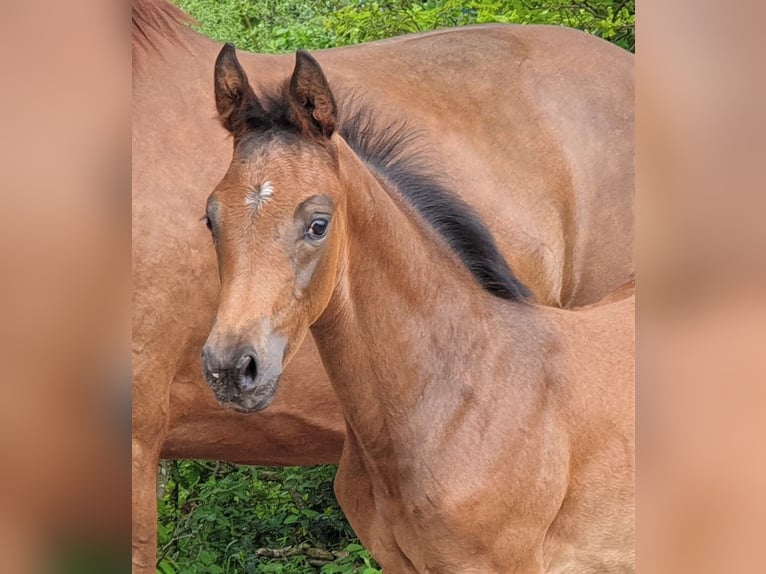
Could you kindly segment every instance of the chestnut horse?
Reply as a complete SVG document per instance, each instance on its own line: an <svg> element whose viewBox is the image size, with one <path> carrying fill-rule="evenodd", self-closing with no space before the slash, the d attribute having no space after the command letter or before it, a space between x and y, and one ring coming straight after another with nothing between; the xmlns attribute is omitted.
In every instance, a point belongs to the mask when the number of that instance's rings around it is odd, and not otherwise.
<svg viewBox="0 0 766 574"><path fill-rule="evenodd" d="M415 136L406 122L380 124L374 115L354 101L337 101L317 61L306 52L298 52L293 74L280 90L256 97L231 45L225 46L215 65L215 97L221 121L234 137L234 157L224 177L207 201L206 219L216 247L222 286L218 314L203 352L205 375L219 402L247 412L269 406L283 371L310 330L343 410L347 434L336 482L336 496L356 533L386 571L395 573L624 572L633 571L634 413L634 299L623 293L604 304L578 310L562 310L528 303L526 290L499 252L490 232L473 210L449 189L439 164L406 146Z"/></svg>
<svg viewBox="0 0 766 574"><path fill-rule="evenodd" d="M496 233L499 249L539 302L562 307L593 302L631 276L633 268L633 56L615 46L570 29L539 27L490 26L417 35L318 53L329 78L350 98L352 92L385 122L407 118L420 137L409 146L427 146L432 159L440 162L442 175ZM231 159L224 143L228 136L218 121L210 88L212 64L222 45L191 30L182 11L160 0L133 1L133 475L134 572L154 572L156 537L156 477L158 458L205 458L257 464L310 464L339 461L345 430L342 414L310 337L283 373L279 392L270 408L255 416L221 409L203 381L199 351L211 327L218 301L219 282L209 237L200 220L204 200ZM292 69L292 57L241 54L242 65L265 88L279 84Z"/></svg>

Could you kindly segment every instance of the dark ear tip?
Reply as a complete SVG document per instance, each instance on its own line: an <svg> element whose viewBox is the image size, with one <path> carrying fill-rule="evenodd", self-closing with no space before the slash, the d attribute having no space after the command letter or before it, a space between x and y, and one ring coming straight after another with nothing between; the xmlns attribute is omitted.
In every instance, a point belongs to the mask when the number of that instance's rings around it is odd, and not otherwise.
<svg viewBox="0 0 766 574"><path fill-rule="evenodd" d="M217 58L218 63L225 61L236 60L236 49L233 43L226 43L221 49Z"/></svg>
<svg viewBox="0 0 766 574"><path fill-rule="evenodd" d="M310 64L316 67L319 67L319 65L315 58L307 51L303 49L298 49L296 52L296 65L306 64Z"/></svg>

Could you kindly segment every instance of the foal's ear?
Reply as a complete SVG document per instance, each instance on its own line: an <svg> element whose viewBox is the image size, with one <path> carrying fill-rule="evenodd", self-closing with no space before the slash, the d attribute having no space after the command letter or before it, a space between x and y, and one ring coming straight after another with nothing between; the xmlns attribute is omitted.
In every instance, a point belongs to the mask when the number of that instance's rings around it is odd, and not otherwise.
<svg viewBox="0 0 766 574"><path fill-rule="evenodd" d="M245 121L247 113L256 114L262 109L244 71L237 58L235 48L233 44L227 42L221 50L215 62L214 81L216 106L222 125L231 133L236 136L241 134L245 127Z"/></svg>
<svg viewBox="0 0 766 574"><path fill-rule="evenodd" d="M318 62L307 51L299 50L296 54L296 61L294 70L289 83L289 102L296 122L303 133L309 135L323 136L329 138L335 129L336 123L336 105L328 83Z"/></svg>

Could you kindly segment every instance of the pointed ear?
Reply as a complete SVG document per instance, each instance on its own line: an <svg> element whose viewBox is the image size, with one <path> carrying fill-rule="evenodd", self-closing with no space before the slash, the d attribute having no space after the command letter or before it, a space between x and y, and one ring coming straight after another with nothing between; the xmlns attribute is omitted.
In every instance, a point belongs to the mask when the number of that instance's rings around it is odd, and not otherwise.
<svg viewBox="0 0 766 574"><path fill-rule="evenodd" d="M216 106L222 125L235 136L240 135L245 126L246 112L257 114L262 109L244 71L237 58L235 48L233 44L227 42L221 50L215 62L214 81Z"/></svg>
<svg viewBox="0 0 766 574"><path fill-rule="evenodd" d="M336 122L336 105L328 83L318 62L307 51L299 50L296 54L295 68L289 83L289 100L294 118L303 133L309 135L321 136L329 138L335 130Z"/></svg>

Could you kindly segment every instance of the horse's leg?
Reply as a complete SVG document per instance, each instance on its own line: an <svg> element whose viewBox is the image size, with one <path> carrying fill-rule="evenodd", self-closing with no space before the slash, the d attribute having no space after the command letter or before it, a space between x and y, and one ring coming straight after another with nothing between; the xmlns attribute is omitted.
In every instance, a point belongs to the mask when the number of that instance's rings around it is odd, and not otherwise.
<svg viewBox="0 0 766 574"><path fill-rule="evenodd" d="M157 508L156 482L161 449L166 435L169 419L169 387L172 377L170 373L160 369L152 368L146 357L133 355L132 470L132 574L152 574L156 573Z"/></svg>
<svg viewBox="0 0 766 574"><path fill-rule="evenodd" d="M153 574L156 569L156 553L157 509L156 488L157 470L159 462L160 445L147 444L139 439L133 438L132 445L132 568L132 574Z"/></svg>

